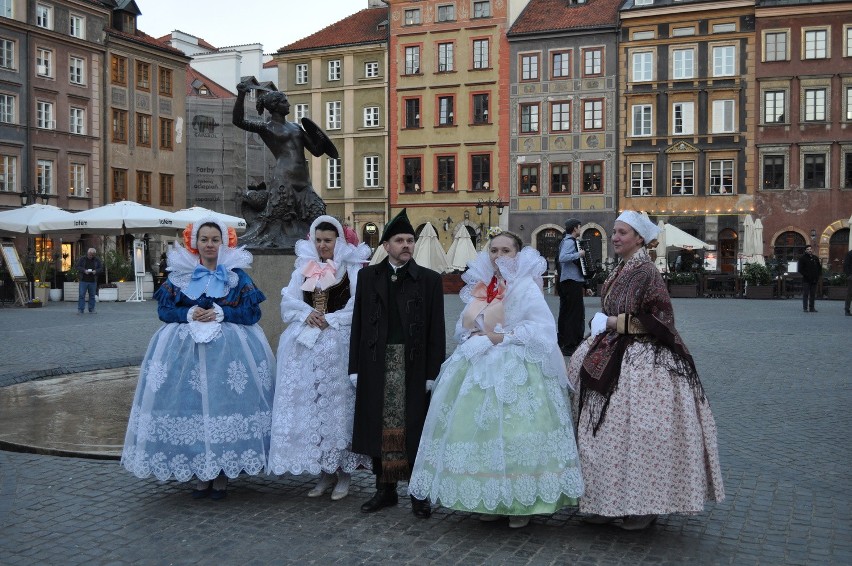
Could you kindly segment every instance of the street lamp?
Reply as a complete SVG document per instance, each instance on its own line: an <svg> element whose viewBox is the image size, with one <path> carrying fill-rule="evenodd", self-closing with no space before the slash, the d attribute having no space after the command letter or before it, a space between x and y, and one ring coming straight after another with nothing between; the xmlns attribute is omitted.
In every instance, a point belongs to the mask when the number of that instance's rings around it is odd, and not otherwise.
<svg viewBox="0 0 852 566"><path fill-rule="evenodd" d="M21 206L25 207L31 204L36 204L37 197L41 197L44 204L47 204L49 200L49 195L42 193L31 187L23 186L21 190ZM27 262L31 267L35 262L35 251L32 238L28 230L27 245ZM31 301L34 296L34 281L29 281L29 297Z"/></svg>
<svg viewBox="0 0 852 566"><path fill-rule="evenodd" d="M488 200L484 201L479 198L475 208L478 216L482 216L485 206L488 210L488 225L490 230L492 219L492 208L496 207L498 216L502 215L505 205L506 204L499 200L496 201L489 198ZM483 224L480 222L480 236L482 236L483 228Z"/></svg>

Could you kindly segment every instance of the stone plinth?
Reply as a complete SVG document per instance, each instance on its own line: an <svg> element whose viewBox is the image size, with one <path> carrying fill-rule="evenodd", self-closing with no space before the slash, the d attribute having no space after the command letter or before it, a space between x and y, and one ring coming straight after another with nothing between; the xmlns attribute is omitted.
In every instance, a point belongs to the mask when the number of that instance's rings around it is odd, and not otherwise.
<svg viewBox="0 0 852 566"><path fill-rule="evenodd" d="M280 306L282 288L289 284L296 258L293 250L267 249L249 249L254 257L252 268L246 271L257 286L268 299L261 304L262 317L259 323L265 334L273 351L276 352L280 337L285 327L281 317Z"/></svg>

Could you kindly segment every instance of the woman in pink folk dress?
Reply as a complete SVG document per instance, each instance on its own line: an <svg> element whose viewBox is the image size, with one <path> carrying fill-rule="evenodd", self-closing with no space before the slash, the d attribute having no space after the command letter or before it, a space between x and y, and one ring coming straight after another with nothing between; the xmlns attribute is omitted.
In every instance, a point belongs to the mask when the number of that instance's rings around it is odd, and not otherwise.
<svg viewBox="0 0 852 566"><path fill-rule="evenodd" d="M645 529L655 521L658 514L703 512L705 501L721 501L724 496L718 453L715 423L693 360L675 327L673 310L666 286L645 248L657 237L658 229L645 215L626 210L615 222L612 239L615 252L622 260L603 286L602 311L591 320L592 334L571 357L568 372L572 384L579 391L578 444L586 491L580 502L580 512L591 514L585 522L602 524L618 521L620 527L629 530Z"/></svg>

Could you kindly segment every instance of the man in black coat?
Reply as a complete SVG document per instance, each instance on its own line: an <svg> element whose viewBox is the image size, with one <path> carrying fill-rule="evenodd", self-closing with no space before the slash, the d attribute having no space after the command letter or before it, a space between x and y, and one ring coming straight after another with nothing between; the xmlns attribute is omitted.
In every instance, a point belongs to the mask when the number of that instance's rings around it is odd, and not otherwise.
<svg viewBox="0 0 852 566"><path fill-rule="evenodd" d="M377 493L360 508L364 512L374 512L398 502L396 482L410 477L428 408L428 393L446 355L442 277L436 272L418 265L412 259L415 244L414 231L404 210L385 226L381 242L389 256L377 265L365 267L359 272L355 296L349 357L349 374L356 388L352 451L372 456ZM426 518L432 513L428 502L412 498L412 510L417 517Z"/></svg>
<svg viewBox="0 0 852 566"><path fill-rule="evenodd" d="M844 305L844 311L846 316L852 316L852 312L850 312L850 304L852 304L852 250L850 250L845 257L843 266L843 270L847 277L847 292Z"/></svg>
<svg viewBox="0 0 852 566"><path fill-rule="evenodd" d="M798 261L797 268L803 280L802 290L803 310L806 312L817 312L815 308L815 300L817 285L822 272L822 267L819 258L813 254L813 249L811 245L807 245L804 253Z"/></svg>

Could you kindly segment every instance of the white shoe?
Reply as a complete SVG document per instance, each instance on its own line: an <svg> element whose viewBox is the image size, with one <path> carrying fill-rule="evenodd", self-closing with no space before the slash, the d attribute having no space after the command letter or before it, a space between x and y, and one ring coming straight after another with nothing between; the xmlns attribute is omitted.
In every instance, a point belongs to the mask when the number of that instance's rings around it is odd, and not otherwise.
<svg viewBox="0 0 852 566"><path fill-rule="evenodd" d="M331 495L331 500L336 501L345 498L349 492L351 478L351 474L341 471L340 470L337 475L338 478L337 483L334 488Z"/></svg>
<svg viewBox="0 0 852 566"><path fill-rule="evenodd" d="M478 519L482 522L494 522L502 520L506 518L506 515L490 514L480 514Z"/></svg>
<svg viewBox="0 0 852 566"><path fill-rule="evenodd" d="M509 518L509 528L522 528L527 526L530 522L531 516L513 516Z"/></svg>
<svg viewBox="0 0 852 566"><path fill-rule="evenodd" d="M336 479L335 475L323 472L319 481L314 488L309 491L307 495L309 497L317 497L321 496L331 489L335 484Z"/></svg>

